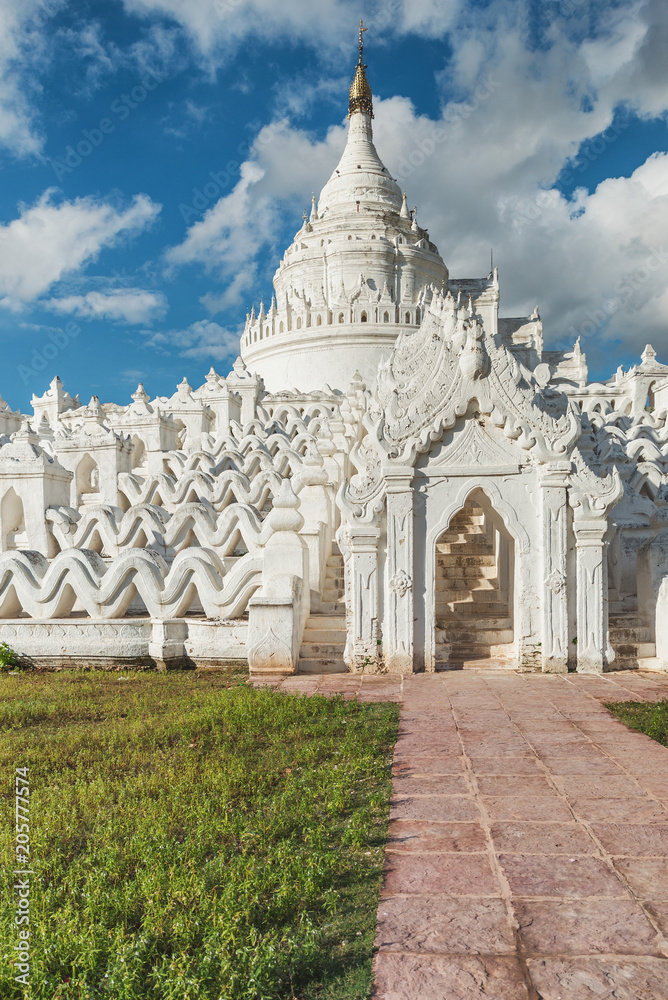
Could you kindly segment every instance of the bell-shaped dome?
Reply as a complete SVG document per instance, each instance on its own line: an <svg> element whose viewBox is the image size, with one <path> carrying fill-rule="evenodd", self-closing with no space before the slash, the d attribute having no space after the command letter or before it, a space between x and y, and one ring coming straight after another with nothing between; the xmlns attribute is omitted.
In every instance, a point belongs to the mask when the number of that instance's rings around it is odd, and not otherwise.
<svg viewBox="0 0 668 1000"><path fill-rule="evenodd" d="M365 111L357 110L351 113L347 143L342 157L329 180L320 193L318 212L321 218L326 214L355 211L358 204L372 209L400 211L402 206L402 193L398 184L390 175L380 158L373 143L371 117Z"/></svg>

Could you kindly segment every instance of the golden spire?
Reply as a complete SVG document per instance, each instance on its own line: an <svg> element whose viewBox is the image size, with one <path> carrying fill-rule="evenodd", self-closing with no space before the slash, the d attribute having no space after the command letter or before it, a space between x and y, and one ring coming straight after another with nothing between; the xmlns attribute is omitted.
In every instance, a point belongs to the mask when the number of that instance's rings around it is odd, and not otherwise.
<svg viewBox="0 0 668 1000"><path fill-rule="evenodd" d="M357 111L363 112L373 118L372 92L365 73L366 67L363 61L363 48L364 44L363 33L369 29L363 27L363 21L360 19L359 42L359 60L350 90L349 103L349 118Z"/></svg>

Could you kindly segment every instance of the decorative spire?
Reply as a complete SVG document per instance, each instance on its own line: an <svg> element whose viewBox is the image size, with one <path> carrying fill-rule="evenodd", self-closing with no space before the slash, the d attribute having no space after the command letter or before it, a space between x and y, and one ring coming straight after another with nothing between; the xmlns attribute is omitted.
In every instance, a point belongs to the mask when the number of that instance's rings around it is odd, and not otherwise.
<svg viewBox="0 0 668 1000"><path fill-rule="evenodd" d="M363 21L360 19L359 46L359 60L350 90L349 103L349 119L355 112L362 112L373 118L372 91L365 72L367 67L363 61L363 48L364 44L363 33L369 29L363 27Z"/></svg>
<svg viewBox="0 0 668 1000"><path fill-rule="evenodd" d="M410 220L410 213L407 204L407 197L406 192L404 189L402 207L400 213L401 218L405 219Z"/></svg>
<svg viewBox="0 0 668 1000"><path fill-rule="evenodd" d="M311 223L318 220L318 215L315 194L313 190L312 195L311 211L310 218Z"/></svg>

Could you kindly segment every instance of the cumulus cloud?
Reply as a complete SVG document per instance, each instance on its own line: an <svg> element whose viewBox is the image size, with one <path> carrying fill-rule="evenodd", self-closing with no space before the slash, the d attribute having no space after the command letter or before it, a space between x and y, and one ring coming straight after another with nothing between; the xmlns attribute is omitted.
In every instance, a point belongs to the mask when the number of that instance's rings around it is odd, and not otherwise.
<svg viewBox="0 0 668 1000"><path fill-rule="evenodd" d="M210 320L201 320L193 323L184 329L155 332L146 332L146 344L159 350L164 353L177 353L183 357L200 359L233 360L238 356L240 335L241 331L225 328Z"/></svg>
<svg viewBox="0 0 668 1000"><path fill-rule="evenodd" d="M485 13L476 5L476 20L460 23L456 53L439 80L444 99L438 120L417 113L411 101L402 97L375 101L374 139L382 158L403 186L455 277L487 273L491 246L501 269L501 315L526 315L538 301L545 324L546 347L565 346L581 335L590 357L604 357L606 338L614 338L638 352L651 339L659 349L668 329L668 260L668 156L656 153L627 177L604 179L592 193L581 187L568 199L554 186L562 170L569 169L577 186L584 143L591 159L609 154L631 113L647 118L668 112L668 62L657 57L655 38L665 36L666 6L653 0L640 4L619 4L597 28L597 38L583 40L581 22L563 17L548 24L541 47L528 46L524 22L528 7L490 4ZM258 293L258 263L264 254L282 251L286 216L299 225L298 210L307 206L312 186L318 190L333 170L345 140L345 126L333 126L322 140L282 121L265 131L265 142L255 142L235 190L212 206L168 255L171 265L199 263L225 287L203 300L213 312Z"/></svg>
<svg viewBox="0 0 668 1000"><path fill-rule="evenodd" d="M167 298L162 294L136 288L106 290L105 292L92 291L82 295L71 295L49 300L46 304L48 308L60 313L71 314L90 319L105 319L124 322L132 325L147 324L164 315L167 309Z"/></svg>
<svg viewBox="0 0 668 1000"><path fill-rule="evenodd" d="M128 207L120 210L106 202L90 197L57 203L55 189L48 189L32 207L23 206L20 217L0 227L0 304L10 308L19 308L25 303L34 301L63 277L78 272L94 259L104 247L112 246L121 239L133 236L150 226L162 208L145 195L137 195Z"/></svg>
<svg viewBox="0 0 668 1000"><path fill-rule="evenodd" d="M319 0L318 4L305 0L283 0L280 4L272 0L189 0L188 4L177 0L124 0L124 7L129 13L146 18L163 18L180 26L204 61L212 65L225 58L250 36L272 43L283 40L317 46L320 58L326 60L343 51L349 52L360 14L360 5L353 0ZM462 5L461 0L375 0L366 11L366 22L375 33L413 32L432 36L444 33L451 26Z"/></svg>

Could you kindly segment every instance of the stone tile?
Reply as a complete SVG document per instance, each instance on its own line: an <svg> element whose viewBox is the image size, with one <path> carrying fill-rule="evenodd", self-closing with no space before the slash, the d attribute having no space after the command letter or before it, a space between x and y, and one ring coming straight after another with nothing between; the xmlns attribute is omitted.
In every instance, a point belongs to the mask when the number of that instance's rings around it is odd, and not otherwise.
<svg viewBox="0 0 668 1000"><path fill-rule="evenodd" d="M566 857L510 854L501 854L499 860L514 895L526 897L555 897L582 898L595 896L608 897L624 897L628 895L624 885L610 870L603 860L591 857L577 857L572 860Z"/></svg>
<svg viewBox="0 0 668 1000"><path fill-rule="evenodd" d="M491 831L495 852L502 853L550 854L580 855L596 853L597 849L592 839L578 823L526 822L497 822L492 825Z"/></svg>
<svg viewBox="0 0 668 1000"><path fill-rule="evenodd" d="M516 722L518 728L530 739L532 735L567 734L577 733L577 730L571 721L550 719L546 720L534 719L523 719Z"/></svg>
<svg viewBox="0 0 668 1000"><path fill-rule="evenodd" d="M524 734L529 743L535 748L542 747L581 745L589 745L591 741L572 725L569 730L564 732L544 732L540 733L530 732Z"/></svg>
<svg viewBox="0 0 668 1000"><path fill-rule="evenodd" d="M518 796L542 796L554 794L552 789L546 778L539 775L531 776L478 776L477 781L481 794L497 796L507 795Z"/></svg>
<svg viewBox="0 0 668 1000"><path fill-rule="evenodd" d="M512 756L510 757L534 756L533 752L527 743L517 741L497 742L491 736L485 740L477 741L471 741L463 740L464 751L468 756L475 757L491 756L493 757Z"/></svg>
<svg viewBox="0 0 668 1000"><path fill-rule="evenodd" d="M620 766L613 761L603 757L596 759L584 759L576 757L557 757L544 758L543 763L553 775L583 775L589 777L594 777L600 775L618 776L622 774Z"/></svg>
<svg viewBox="0 0 668 1000"><path fill-rule="evenodd" d="M434 775L394 776L393 793L399 795L425 795L430 794L453 795L457 794L462 795L471 793L465 774L457 775Z"/></svg>
<svg viewBox="0 0 668 1000"><path fill-rule="evenodd" d="M620 824L594 824L592 828L596 836L609 854L619 856L642 857L663 856L666 860L666 864L668 868L668 825L658 825Z"/></svg>
<svg viewBox="0 0 668 1000"><path fill-rule="evenodd" d="M622 857L613 859L614 866L627 883L636 896L643 899L658 901L668 901L668 864L664 858L649 858Z"/></svg>
<svg viewBox="0 0 668 1000"><path fill-rule="evenodd" d="M445 756L457 756L462 754L461 744L458 739L431 737L427 734L422 734L415 736L400 736L395 746L395 756L404 758L415 755L424 756L440 755Z"/></svg>
<svg viewBox="0 0 668 1000"><path fill-rule="evenodd" d="M662 1000L668 996L668 962L658 958L632 961L615 958L557 958L551 959L530 959L528 963L531 980L542 1000L614 1000Z"/></svg>
<svg viewBox="0 0 668 1000"><path fill-rule="evenodd" d="M536 753L544 762L549 768L549 760L552 758L561 758L566 757L575 758L579 758L587 760L599 760L606 759L605 754L591 743L583 743L581 744L545 744L535 748Z"/></svg>
<svg viewBox="0 0 668 1000"><path fill-rule="evenodd" d="M465 767L464 757L454 757L436 756L432 757L415 755L408 759L401 759L393 765L393 774L409 776L416 774L431 775L452 775L461 774Z"/></svg>
<svg viewBox="0 0 668 1000"><path fill-rule="evenodd" d="M646 902L644 906L656 922L663 936L668 940L668 903Z"/></svg>
<svg viewBox="0 0 668 1000"><path fill-rule="evenodd" d="M584 775L569 775L555 776L555 782L569 798L596 797L605 796L609 798L630 798L643 795L643 791L637 783L632 778L619 774L615 776L599 775L590 776Z"/></svg>
<svg viewBox="0 0 668 1000"><path fill-rule="evenodd" d="M481 727L478 722L473 721L469 723L458 723L458 730L462 738L466 742L487 740L491 738L500 742L523 740L522 736L514 726L509 722L503 725L494 727Z"/></svg>
<svg viewBox="0 0 668 1000"><path fill-rule="evenodd" d="M548 706L530 710L512 710L512 717L513 721L518 722L524 720L562 720L562 714Z"/></svg>
<svg viewBox="0 0 668 1000"><path fill-rule="evenodd" d="M480 852L487 850L487 842L484 829L477 823L447 823L407 820L395 820L390 823L387 849L392 851L419 852Z"/></svg>
<svg viewBox="0 0 668 1000"><path fill-rule="evenodd" d="M517 901L514 905L520 935L528 954L556 955L618 954L623 955L640 955L661 954L659 938L637 901L620 899L610 900L594 900Z"/></svg>
<svg viewBox="0 0 668 1000"><path fill-rule="evenodd" d="M382 950L421 953L511 955L515 954L515 940L504 902L500 899L484 899L436 896L420 898L418 907L411 897L391 897L382 901L379 908L376 946Z"/></svg>
<svg viewBox="0 0 668 1000"><path fill-rule="evenodd" d="M345 691L350 690L357 690L361 687L362 679L362 675L332 674L334 675L321 675L318 682L319 690Z"/></svg>
<svg viewBox="0 0 668 1000"><path fill-rule="evenodd" d="M406 894L494 895L499 895L500 887L494 874L487 854L446 853L442 854L415 854L387 853L385 860L385 875L382 896Z"/></svg>
<svg viewBox="0 0 668 1000"><path fill-rule="evenodd" d="M431 738L443 738L458 741L457 730L453 720L445 718L445 712L442 717L437 720L430 719L426 721L418 716L414 718L401 718L398 731L400 737L411 736L420 736L427 735Z"/></svg>
<svg viewBox="0 0 668 1000"><path fill-rule="evenodd" d="M644 799L636 797L631 799L617 798L574 798L570 803L576 816L592 823L623 823L627 822L643 824L668 823L668 810L659 803L648 798Z"/></svg>
<svg viewBox="0 0 668 1000"><path fill-rule="evenodd" d="M499 758L489 757L469 757L472 769L478 775L536 775L542 773L539 761L535 756L527 757L512 757L508 756Z"/></svg>
<svg viewBox="0 0 668 1000"><path fill-rule="evenodd" d="M546 821L572 821L573 817L569 807L554 793L552 796L545 796L541 797L528 795L506 796L485 796L480 798L492 820L534 820L537 816Z"/></svg>
<svg viewBox="0 0 668 1000"><path fill-rule="evenodd" d="M654 777L650 775L644 777L638 774L638 779L643 788L651 794L662 800L668 799L668 777Z"/></svg>
<svg viewBox="0 0 668 1000"><path fill-rule="evenodd" d="M440 956L412 955L381 951L375 958L375 987L372 997L376 1000L492 1000L528 1000L528 994L519 961L512 957L486 957L463 956L455 958Z"/></svg>
<svg viewBox="0 0 668 1000"><path fill-rule="evenodd" d="M390 810L390 819L432 820L445 822L450 821L478 821L480 813L474 797L458 796L433 796L425 797L413 796L398 797L392 800Z"/></svg>
<svg viewBox="0 0 668 1000"><path fill-rule="evenodd" d="M467 726L472 724L486 731L496 731L497 728L508 725L509 721L508 713L502 709L475 712L459 709L454 712L458 726Z"/></svg>

